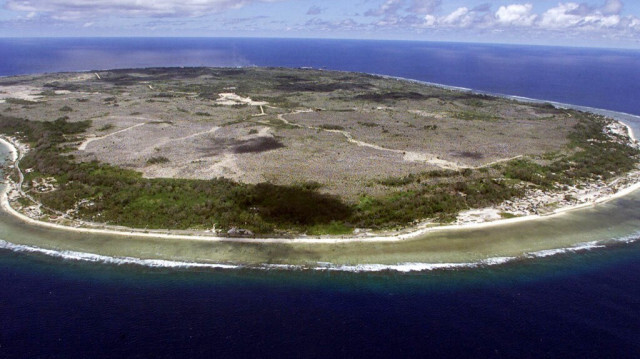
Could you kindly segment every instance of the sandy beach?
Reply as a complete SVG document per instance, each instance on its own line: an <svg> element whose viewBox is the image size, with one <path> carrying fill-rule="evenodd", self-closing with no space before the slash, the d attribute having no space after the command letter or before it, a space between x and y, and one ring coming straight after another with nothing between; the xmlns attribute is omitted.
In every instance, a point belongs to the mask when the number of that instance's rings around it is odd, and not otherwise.
<svg viewBox="0 0 640 359"><path fill-rule="evenodd" d="M310 244L317 243L325 244L359 242L399 242L418 238L428 233L434 232L486 228L557 216L577 209L589 207L621 197L640 189L640 171L635 171L626 178L630 180L627 186L607 195L595 196L594 200L576 205L560 207L549 213L543 214L531 214L512 218L488 220L482 220L478 222L458 223L450 225L435 226L431 223L424 223L398 231L380 232L375 233L367 232L349 236L310 236L302 235L295 238L245 238L225 237L199 232L191 234L183 234L168 230L145 230L104 225L76 220L71 221L78 226L72 226L38 220L30 217L14 209L10 203L10 197L19 196L18 185L7 179L6 185L1 195L0 204L5 211L25 222L33 225L82 233L104 234L133 237L220 242L265 243L306 243ZM17 168L26 148L13 138L0 138L0 142L10 150L12 160ZM633 142L637 144L637 140L632 130L628 125L618 121L627 131L629 136ZM477 212L490 211L496 211L494 208L472 210Z"/></svg>

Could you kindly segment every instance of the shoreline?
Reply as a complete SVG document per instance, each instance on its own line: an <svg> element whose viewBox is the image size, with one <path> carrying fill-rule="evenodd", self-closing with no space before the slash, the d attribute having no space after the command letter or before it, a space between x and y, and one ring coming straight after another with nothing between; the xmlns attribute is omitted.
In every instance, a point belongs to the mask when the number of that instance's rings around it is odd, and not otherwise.
<svg viewBox="0 0 640 359"><path fill-rule="evenodd" d="M546 214L530 214L518 217L436 226L424 223L405 228L401 230L373 233L369 232L362 235L355 234L343 236L313 236L299 235L293 238L261 237L230 237L199 234L207 232L195 232L191 234L180 234L175 230L149 230L90 223L71 218L72 222L78 223L78 227L39 220L28 216L13 208L10 203L9 194L13 191L21 192L16 183L5 177L4 188L0 196L0 206L9 214L24 222L42 227L76 232L94 234L115 235L129 237L152 238L201 241L208 242L227 242L265 244L294 244L298 243L311 244L368 243L385 242L398 242L416 239L429 233L470 229L481 229L558 216L576 210L607 202L624 196L640 189L640 177L634 183L614 193L583 203L558 208ZM5 136L0 136L0 143L4 145L9 149L13 166L22 174L18 164L23 155L18 141ZM637 146L638 142L631 126L618 119L613 120L625 127L631 141ZM640 175L640 171L633 171L624 177L620 177L612 182ZM478 211L495 209L495 207L488 207L473 210Z"/></svg>

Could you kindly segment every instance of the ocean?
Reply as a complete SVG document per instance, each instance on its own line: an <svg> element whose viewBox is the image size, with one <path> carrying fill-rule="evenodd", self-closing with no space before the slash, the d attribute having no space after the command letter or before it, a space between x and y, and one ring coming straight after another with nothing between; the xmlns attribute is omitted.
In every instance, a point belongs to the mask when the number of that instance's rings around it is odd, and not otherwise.
<svg viewBox="0 0 640 359"><path fill-rule="evenodd" d="M393 271L369 272L340 272L317 270L171 268L83 261L50 256L42 252L18 252L4 246L0 251L0 358L139 358L284 357L539 357L636 358L640 353L640 241L631 240L602 248L513 261L500 265L404 273ZM308 67L375 73L495 93L591 107L640 115L640 51L522 46L383 41L267 39L0 39L0 76L49 72L156 66L271 66ZM626 205L640 209L636 201Z"/></svg>

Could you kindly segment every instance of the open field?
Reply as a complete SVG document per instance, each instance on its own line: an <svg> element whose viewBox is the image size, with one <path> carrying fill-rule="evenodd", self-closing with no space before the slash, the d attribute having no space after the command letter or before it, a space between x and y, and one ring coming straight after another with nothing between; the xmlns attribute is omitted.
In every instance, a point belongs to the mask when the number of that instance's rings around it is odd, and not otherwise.
<svg viewBox="0 0 640 359"><path fill-rule="evenodd" d="M312 70L247 68L192 68L123 70L0 78L0 110L5 134L23 136L35 151L26 159L27 189L53 209L93 221L111 221L118 224L141 226L155 210L170 203L185 202L170 211L194 211L202 215L171 224L159 217L148 224L156 228L218 228L244 227L259 232L282 230L332 232L349 231L356 227L386 228L431 218L449 222L462 210L500 204L534 189L554 190L583 181L602 181L632 170L637 162L637 150L629 146L629 139L603 117L545 105L525 103L362 74ZM131 187L162 188L143 194L147 199L120 201L105 198L109 189L79 173L84 171L92 175L114 171L129 179ZM305 202L283 212L300 212L279 217L283 210L266 198L277 192L285 202L295 198L328 205L331 210L308 221L301 217L307 210ZM238 210L237 217L220 218L221 207L199 197L238 187L243 194L227 199ZM190 187L179 199L167 195L178 186ZM136 203L139 222L128 219L131 202ZM18 120L31 129L31 136L13 125ZM75 177L56 171L55 166L68 168ZM129 190L119 195L135 197Z"/></svg>

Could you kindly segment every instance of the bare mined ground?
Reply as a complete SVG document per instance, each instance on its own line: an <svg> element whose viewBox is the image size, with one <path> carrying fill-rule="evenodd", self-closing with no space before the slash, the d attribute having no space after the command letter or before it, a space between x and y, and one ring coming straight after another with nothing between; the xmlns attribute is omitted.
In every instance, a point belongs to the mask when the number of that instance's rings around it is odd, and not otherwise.
<svg viewBox="0 0 640 359"><path fill-rule="evenodd" d="M101 71L95 73L28 76L0 80L0 111L9 116L48 122L64 117L70 121L92 120L92 126L82 141L68 148L77 161L96 160L137 170L147 177L206 178L225 177L248 183L270 182L285 185L312 181L320 183L323 191L352 199L361 194L378 194L389 189L379 185L379 180L433 170L478 167L519 156L528 156L539 161L544 154L566 151L567 137L577 122L569 113L549 106L529 104L362 74L308 70L245 68L241 69L193 68Z"/></svg>

